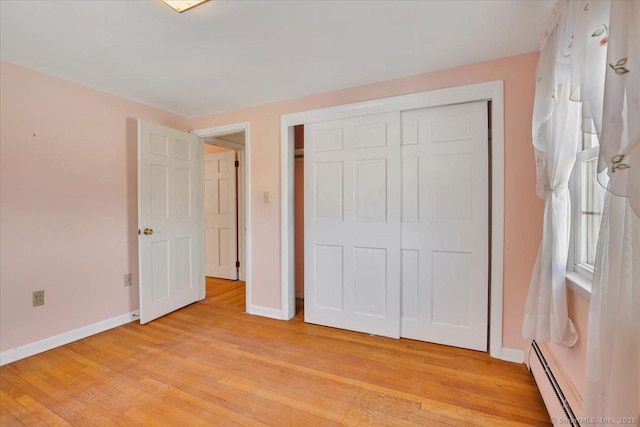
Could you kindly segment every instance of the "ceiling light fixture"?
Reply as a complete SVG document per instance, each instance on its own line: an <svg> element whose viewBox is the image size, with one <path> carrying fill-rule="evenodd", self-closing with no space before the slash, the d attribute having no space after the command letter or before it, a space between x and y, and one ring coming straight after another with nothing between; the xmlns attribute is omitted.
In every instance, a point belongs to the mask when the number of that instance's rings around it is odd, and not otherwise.
<svg viewBox="0 0 640 427"><path fill-rule="evenodd" d="M205 2L209 0L162 0L163 2L171 7L175 10L180 13L192 8Z"/></svg>

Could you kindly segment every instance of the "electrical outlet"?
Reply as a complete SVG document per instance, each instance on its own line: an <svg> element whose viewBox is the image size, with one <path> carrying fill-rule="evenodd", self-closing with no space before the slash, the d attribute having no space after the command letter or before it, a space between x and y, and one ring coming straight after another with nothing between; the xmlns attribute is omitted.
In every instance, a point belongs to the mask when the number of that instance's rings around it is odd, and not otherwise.
<svg viewBox="0 0 640 427"><path fill-rule="evenodd" d="M33 294L33 307L44 305L44 290L40 290L38 291L34 291Z"/></svg>
<svg viewBox="0 0 640 427"><path fill-rule="evenodd" d="M124 274L123 279L124 286L127 287L132 285L132 278L131 274Z"/></svg>

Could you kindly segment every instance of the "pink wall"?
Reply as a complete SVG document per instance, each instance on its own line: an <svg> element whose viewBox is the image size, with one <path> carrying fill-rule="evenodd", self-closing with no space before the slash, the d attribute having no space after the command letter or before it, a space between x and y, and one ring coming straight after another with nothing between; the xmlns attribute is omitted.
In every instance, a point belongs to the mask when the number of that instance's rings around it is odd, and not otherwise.
<svg viewBox="0 0 640 427"><path fill-rule="evenodd" d="M254 239L252 243L253 259L252 304L280 309L280 253L279 249L280 231L280 184L279 175L280 115L285 114L379 98L460 85L504 79L505 89L505 216L504 311L503 346L522 350L526 343L520 335L524 303L541 233L542 202L535 195L535 176L531 138L531 120L535 81L534 76L538 53L529 53L450 69L285 101L193 119L193 128L203 128L245 121L251 121L253 211L252 215ZM263 204L260 197L264 191L271 191L275 203Z"/></svg>
<svg viewBox="0 0 640 427"><path fill-rule="evenodd" d="M81 327L138 309L137 260L137 117L183 130L189 130L189 122L184 118L2 61L0 68L0 180L2 184L0 195L0 221L2 233L0 239L0 352ZM32 291L45 289L45 306L32 308ZM124 273L133 273L133 287L123 287Z"/></svg>
<svg viewBox="0 0 640 427"><path fill-rule="evenodd" d="M579 393L583 396L584 382L585 381L587 334L589 302L572 290L568 290L567 294L569 315L576 327L579 337L577 343L571 348L550 343L549 347L569 378L573 383Z"/></svg>

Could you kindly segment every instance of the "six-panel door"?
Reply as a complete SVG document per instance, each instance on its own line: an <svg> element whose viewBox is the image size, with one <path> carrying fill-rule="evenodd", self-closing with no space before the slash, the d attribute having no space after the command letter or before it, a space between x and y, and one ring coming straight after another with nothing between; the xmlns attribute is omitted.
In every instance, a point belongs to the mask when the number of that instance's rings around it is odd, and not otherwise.
<svg viewBox="0 0 640 427"><path fill-rule="evenodd" d="M138 219L141 232L139 236L140 308L140 323L145 323L198 300L204 279L201 268L201 237L198 232L200 217L198 200L201 190L202 173L200 163L201 146L196 136L155 124L138 120L138 190L139 194Z"/></svg>
<svg viewBox="0 0 640 427"><path fill-rule="evenodd" d="M489 282L488 255L489 251L488 112L486 102L473 103L408 111L402 113L403 134L402 153L402 319L401 336L409 338L484 351L487 351Z"/></svg>
<svg viewBox="0 0 640 427"><path fill-rule="evenodd" d="M205 155L204 166L204 217L205 239L205 276L238 280L238 268L236 264L238 257L237 245L238 241L237 216L237 193L235 160L236 162L236 152L232 150L223 152Z"/></svg>
<svg viewBox="0 0 640 427"><path fill-rule="evenodd" d="M309 322L392 337L400 337L400 291L397 280L400 271L400 113L390 113L305 125L305 321Z"/></svg>

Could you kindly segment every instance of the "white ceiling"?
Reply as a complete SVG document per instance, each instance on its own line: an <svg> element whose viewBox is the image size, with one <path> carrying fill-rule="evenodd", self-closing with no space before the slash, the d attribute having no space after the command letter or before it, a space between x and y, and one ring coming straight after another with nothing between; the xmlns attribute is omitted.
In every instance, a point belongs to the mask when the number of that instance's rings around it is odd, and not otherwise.
<svg viewBox="0 0 640 427"><path fill-rule="evenodd" d="M158 0L0 0L0 55L2 59L188 117L194 117L411 75L538 50L538 41L554 0L444 1L244 1L212 0L180 15Z"/></svg>
<svg viewBox="0 0 640 427"><path fill-rule="evenodd" d="M244 149L245 139L245 132L241 131L223 135L224 136L208 137L205 138L205 142L214 145L221 147L232 149L238 151Z"/></svg>

